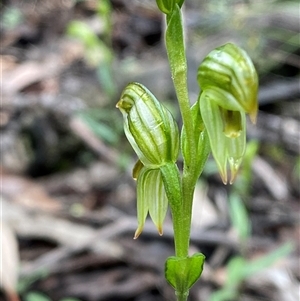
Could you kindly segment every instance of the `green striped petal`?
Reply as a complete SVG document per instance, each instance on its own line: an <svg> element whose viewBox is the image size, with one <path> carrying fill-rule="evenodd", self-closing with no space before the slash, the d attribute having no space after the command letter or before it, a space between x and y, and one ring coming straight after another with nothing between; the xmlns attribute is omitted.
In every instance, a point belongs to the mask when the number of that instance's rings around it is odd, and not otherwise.
<svg viewBox="0 0 300 301"><path fill-rule="evenodd" d="M122 112L124 119L124 130L127 137L142 163L147 167L156 168L167 162L176 162L179 151L179 138L178 127L171 113L161 104L158 101L148 89L142 85L137 83L130 83L124 90L118 103L117 106Z"/></svg>
<svg viewBox="0 0 300 301"><path fill-rule="evenodd" d="M199 67L198 72L198 81L202 91L208 89L212 89L220 95L216 99L219 105L225 109L235 111L243 111L249 114L252 122L255 122L258 108L257 98L258 84L258 77L254 66L251 60L245 51L232 43L229 43L215 49L208 54Z"/></svg>

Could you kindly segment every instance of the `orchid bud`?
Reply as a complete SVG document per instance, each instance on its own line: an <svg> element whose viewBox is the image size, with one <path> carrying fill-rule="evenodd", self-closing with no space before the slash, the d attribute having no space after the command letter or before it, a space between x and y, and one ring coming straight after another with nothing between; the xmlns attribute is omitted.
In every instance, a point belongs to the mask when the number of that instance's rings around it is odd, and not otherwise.
<svg viewBox="0 0 300 301"><path fill-rule="evenodd" d="M168 206L168 202L160 169L150 169L144 166L140 171L138 175L137 184L137 211L138 227L135 233L134 238L135 240L140 235L143 229L144 225L148 213L149 211L150 216L158 230L159 234L162 235L163 233L162 225L165 218Z"/></svg>
<svg viewBox="0 0 300 301"><path fill-rule="evenodd" d="M231 174L230 183L233 183L244 154L246 146L246 123L245 114L248 113L252 122L255 122L258 108L257 98L258 80L254 66L246 52L235 45L229 43L213 50L203 61L199 67L198 72L198 81L202 91L200 98L200 110L203 121L207 130L213 155L217 163L222 180L226 184L228 180L227 171L227 164L229 163Z"/></svg>
<svg viewBox="0 0 300 301"><path fill-rule="evenodd" d="M179 138L178 127L172 115L155 97L149 90L139 83L130 83L125 88L117 105L124 117L124 130L128 140L145 167L152 168L157 168L163 165L167 162L176 162L179 151Z"/></svg>

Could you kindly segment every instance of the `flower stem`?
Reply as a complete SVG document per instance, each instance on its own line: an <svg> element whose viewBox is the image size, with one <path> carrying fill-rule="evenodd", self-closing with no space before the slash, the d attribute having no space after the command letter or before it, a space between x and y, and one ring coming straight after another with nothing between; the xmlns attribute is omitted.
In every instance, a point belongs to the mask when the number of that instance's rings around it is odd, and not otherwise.
<svg viewBox="0 0 300 301"><path fill-rule="evenodd" d="M177 3L171 15L167 17L166 43L166 47L171 71L171 74L177 97L184 127L186 128L187 142L189 152L184 159L186 163L186 168L189 169L191 165L191 158L194 157L196 149L195 142L193 138L193 132L194 132L188 92L187 77L187 63L185 50L183 30L182 13Z"/></svg>

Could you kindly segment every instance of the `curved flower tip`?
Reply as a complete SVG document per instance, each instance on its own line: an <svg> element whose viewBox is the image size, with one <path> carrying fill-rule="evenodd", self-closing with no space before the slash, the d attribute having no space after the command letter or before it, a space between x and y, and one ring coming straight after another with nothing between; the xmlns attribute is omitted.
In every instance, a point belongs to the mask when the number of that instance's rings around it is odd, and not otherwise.
<svg viewBox="0 0 300 301"><path fill-rule="evenodd" d="M219 169L219 173L222 181L224 185L227 185L228 180L227 180L228 178L227 173L227 169Z"/></svg>
<svg viewBox="0 0 300 301"><path fill-rule="evenodd" d="M159 227L157 227L158 232L161 237L163 234L163 229L161 224Z"/></svg>
<svg viewBox="0 0 300 301"><path fill-rule="evenodd" d="M138 227L136 231L135 232L133 239L137 239L140 235L142 233L143 227Z"/></svg>
<svg viewBox="0 0 300 301"><path fill-rule="evenodd" d="M230 182L231 186L234 182L238 173L238 171L242 161L242 158L238 159L232 158L234 157L229 157L228 162L229 160L230 171L231 175Z"/></svg>
<svg viewBox="0 0 300 301"><path fill-rule="evenodd" d="M249 116L252 123L252 124L256 124L257 115L258 111L258 106L257 101L254 107L253 105L253 107L249 112Z"/></svg>

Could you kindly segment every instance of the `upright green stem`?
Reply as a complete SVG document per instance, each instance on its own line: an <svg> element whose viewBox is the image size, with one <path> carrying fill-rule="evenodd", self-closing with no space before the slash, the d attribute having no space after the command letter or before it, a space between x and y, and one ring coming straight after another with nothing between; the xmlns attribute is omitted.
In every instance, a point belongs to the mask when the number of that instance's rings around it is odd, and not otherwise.
<svg viewBox="0 0 300 301"><path fill-rule="evenodd" d="M172 214L174 232L175 254L177 258L185 258L187 261L189 249L191 224L192 206L194 190L197 179L199 175L196 175L197 169L194 163L196 156L197 147L194 134L195 130L191 110L188 92L187 77L187 64L183 32L183 25L181 11L177 3L171 14L167 16L166 46L171 72L171 74L174 85L185 130L185 136L186 150L183 154L184 160L184 164L183 173L181 181L180 201L175 203L169 195L168 196ZM181 289L175 285L177 301L186 301L189 293L188 288Z"/></svg>
<svg viewBox="0 0 300 301"><path fill-rule="evenodd" d="M188 148L190 152L186 159L184 158L188 166L186 167L189 168L190 167L191 159L195 154L196 147L195 146L195 142L193 138L193 122L191 117L189 95L188 96L187 73L187 64L184 41L183 28L182 18L181 11L178 5L176 4L172 14L167 16L166 44L166 48L170 64L171 74L179 104L181 114L184 127L186 128Z"/></svg>
<svg viewBox="0 0 300 301"><path fill-rule="evenodd" d="M194 188L191 182L192 175L193 173L192 158L195 158L196 148L195 142L193 138L193 134L194 130L192 117L190 109L190 104L188 92L187 77L187 65L184 41L181 9L177 4L171 15L167 16L166 47L170 65L171 73L181 113L183 124L186 130L187 143L189 151L184 159L184 170L182 180L182 198L181 207L172 211L174 229L175 249L176 256L180 257L184 257L188 256L191 221L191 213Z"/></svg>

